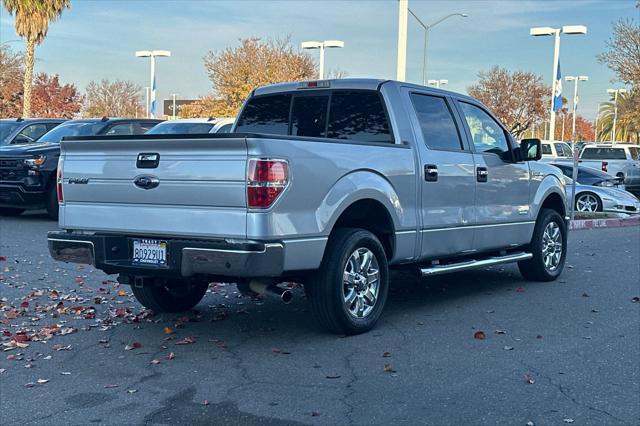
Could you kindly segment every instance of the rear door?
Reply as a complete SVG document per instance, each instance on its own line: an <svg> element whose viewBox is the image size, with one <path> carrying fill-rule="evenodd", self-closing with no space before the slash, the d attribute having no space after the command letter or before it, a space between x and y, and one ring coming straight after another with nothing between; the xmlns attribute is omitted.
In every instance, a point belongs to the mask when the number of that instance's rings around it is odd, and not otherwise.
<svg viewBox="0 0 640 426"><path fill-rule="evenodd" d="M421 244L420 257L429 258L466 252L471 250L473 245L474 204L476 187L473 154L464 142L461 129L456 121L451 99L439 94L406 89L405 92L414 113L410 114L416 131L416 144L420 160L419 166L422 177L420 185L421 197Z"/></svg>
<svg viewBox="0 0 640 426"><path fill-rule="evenodd" d="M117 232L132 235L179 235L183 236L244 238L246 234L246 196L245 181L247 154L245 138L178 138L174 137L160 138L153 136L139 136L135 139L115 137L89 141L62 141L64 203L61 208L60 223L61 228Z"/></svg>
<svg viewBox="0 0 640 426"><path fill-rule="evenodd" d="M474 147L475 177L477 183L475 204L477 224L473 244L475 250L481 251L524 244L529 242L534 221L530 207L530 178L529 165L525 162L512 162L513 140L499 122L480 106L469 102L457 101L463 119L465 130Z"/></svg>

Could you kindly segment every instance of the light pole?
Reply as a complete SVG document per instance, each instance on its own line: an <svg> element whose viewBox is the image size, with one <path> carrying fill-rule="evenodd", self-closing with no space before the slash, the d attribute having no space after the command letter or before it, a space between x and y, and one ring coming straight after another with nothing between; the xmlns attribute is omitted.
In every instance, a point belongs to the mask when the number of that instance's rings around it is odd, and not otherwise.
<svg viewBox="0 0 640 426"><path fill-rule="evenodd" d="M146 86L143 88L145 89L146 97L145 106L146 114L146 118L149 118L149 107L150 91L150 87Z"/></svg>
<svg viewBox="0 0 640 426"><path fill-rule="evenodd" d="M324 52L326 48L344 48L344 42L339 40L326 40L322 42L312 41L302 42L301 45L302 49L320 49L319 79L322 80L324 79Z"/></svg>
<svg viewBox="0 0 640 426"><path fill-rule="evenodd" d="M172 119L175 120L176 118L176 98L177 94L175 93L173 93L171 94L172 98Z"/></svg>
<svg viewBox="0 0 640 426"><path fill-rule="evenodd" d="M617 113L617 102L618 94L621 93L625 93L628 91L625 89L609 89L608 88L607 93L611 95L614 95L614 114L612 132L612 143L615 143L617 138L616 135Z"/></svg>
<svg viewBox="0 0 640 426"><path fill-rule="evenodd" d="M156 117L156 88L155 65L155 57L167 57L171 56L171 52L163 50L154 50L152 51L136 51L135 54L136 57L147 57L151 58L150 73L150 95L149 112L151 117Z"/></svg>
<svg viewBox="0 0 640 426"><path fill-rule="evenodd" d="M598 142L598 124L601 106L601 103L598 103L596 119L595 120L595 125L594 142Z"/></svg>
<svg viewBox="0 0 640 426"><path fill-rule="evenodd" d="M441 85L445 85L448 84L448 80L446 79L441 79L437 80L433 79L429 79L431 80L427 80L427 85L434 86L439 89Z"/></svg>
<svg viewBox="0 0 640 426"><path fill-rule="evenodd" d="M579 81L588 81L588 76L566 76L565 81L574 81L574 90L572 114L572 133L571 144L573 160L572 179L571 206L571 214L570 219L573 220L575 211L575 202L576 182L578 174L578 158L575 146L576 132L576 116L578 101L578 85Z"/></svg>
<svg viewBox="0 0 640 426"><path fill-rule="evenodd" d="M397 56L397 65L396 80L401 81L406 81L406 59L407 41L408 7L408 0L399 0L399 15L398 33Z"/></svg>
<svg viewBox="0 0 640 426"><path fill-rule="evenodd" d="M422 84L426 86L428 84L426 71L427 69L428 40L428 34L430 29L447 19L455 16L459 16L465 18L469 15L465 13L451 13L432 23L427 25L423 23L421 19L409 8L407 8L408 12L414 17L423 28L425 32L424 35L423 60L422 80L423 80Z"/></svg>
<svg viewBox="0 0 640 426"><path fill-rule="evenodd" d="M571 25L561 27L563 28L539 27L530 28L530 36L554 36L555 41L554 46L553 69L552 74L552 90L550 114L550 129L549 133L553 141L555 138L555 127L556 97L561 99L561 95L558 84L561 83L561 78L559 74L560 34L587 34L587 27L583 25Z"/></svg>

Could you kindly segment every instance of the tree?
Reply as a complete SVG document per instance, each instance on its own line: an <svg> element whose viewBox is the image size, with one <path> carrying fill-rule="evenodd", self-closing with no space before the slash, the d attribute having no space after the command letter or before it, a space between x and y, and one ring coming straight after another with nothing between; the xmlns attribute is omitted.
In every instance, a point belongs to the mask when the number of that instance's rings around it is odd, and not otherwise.
<svg viewBox="0 0 640 426"><path fill-rule="evenodd" d="M23 84L23 117L31 117L31 104L34 62L35 46L44 40L48 31L49 23L57 19L62 13L65 8L70 8L70 0L3 0L5 7L9 13L15 17L15 23L16 33L20 36L26 39L26 45L25 64Z"/></svg>
<svg viewBox="0 0 640 426"><path fill-rule="evenodd" d="M5 44L0 44L0 117L17 117L21 115L22 110L21 106L22 102L23 87L22 80L24 72L24 67L23 63L24 59L22 54L14 52Z"/></svg>
<svg viewBox="0 0 640 426"><path fill-rule="evenodd" d="M547 100L550 95L550 88L544 84L541 77L532 73L521 71L511 72L495 65L491 70L478 73L479 82L467 88L469 94L484 103L510 130L514 137L518 138L534 123L541 121L546 115Z"/></svg>
<svg viewBox="0 0 640 426"><path fill-rule="evenodd" d="M615 140L640 143L640 87L627 92L618 94L617 103L617 112ZM598 141L612 140L613 124L615 113L615 102L612 94L610 101L603 104L600 110L598 125Z"/></svg>
<svg viewBox="0 0 640 426"><path fill-rule="evenodd" d="M140 115L142 110L142 106L140 93L141 87L130 81L116 80L112 82L103 78L100 82L91 81L86 89L86 94L84 110L84 116L99 117L105 116L114 117L135 117Z"/></svg>
<svg viewBox="0 0 640 426"><path fill-rule="evenodd" d="M40 117L63 118L70 118L79 113L83 100L75 85L71 84L60 85L59 76L57 75L50 76L44 73L40 73L34 78L33 88L32 111L34 116Z"/></svg>
<svg viewBox="0 0 640 426"><path fill-rule="evenodd" d="M235 116L246 98L255 87L281 82L313 79L317 74L315 63L311 57L306 53L295 50L289 39L263 41L258 38L240 39L240 46L226 49L216 53L209 51L204 58L205 67L213 86L213 94L202 99L195 107L199 107L205 116Z"/></svg>
<svg viewBox="0 0 640 426"><path fill-rule="evenodd" d="M597 56L599 62L606 65L617 74L618 79L626 83L636 84L640 84L640 26L630 19L621 19L613 25L613 37L606 42L607 51Z"/></svg>

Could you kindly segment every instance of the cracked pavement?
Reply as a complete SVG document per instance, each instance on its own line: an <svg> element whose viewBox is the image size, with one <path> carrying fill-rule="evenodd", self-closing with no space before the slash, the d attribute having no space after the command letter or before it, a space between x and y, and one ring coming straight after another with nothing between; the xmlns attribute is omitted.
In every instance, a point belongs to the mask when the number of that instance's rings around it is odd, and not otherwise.
<svg viewBox="0 0 640 426"><path fill-rule="evenodd" d="M640 304L631 299L640 296L640 227L576 231L570 233L568 266L558 281L550 283L525 282L514 265L448 275L417 282L409 271L393 271L390 297L378 327L365 335L346 337L330 335L316 329L308 311L302 289L296 289L294 302L288 306L273 300L258 301L239 297L234 285L213 287L182 328L175 325L181 315L161 315L134 322L116 318L117 324L102 331L95 320L65 315L40 319L38 326L59 322L78 331L0 354L0 423L43 424L267 424L433 424L563 424L571 419L577 425L634 425L640 423ZM72 292L85 297L89 306L108 277L101 272L52 261L46 251L46 231L57 227L41 213L31 213L15 218L0 218L0 255L8 257L0 263L0 296L15 306L34 289L46 289L39 302L47 304L46 293L54 288L62 294ZM107 308L129 308L136 314L143 308L128 294L120 297L111 283L108 302L95 306L97 320L107 318ZM30 324L29 317L20 317L0 326L0 330L16 331L21 323ZM195 338L194 344L174 345L187 336ZM53 351L55 345L71 345L71 350ZM473 339L475 331L485 332L485 340ZM131 342L140 342L141 348L124 350ZM166 336L163 327L171 327L176 333ZM25 388L40 378L50 381ZM73 280L82 275L82 286Z"/></svg>

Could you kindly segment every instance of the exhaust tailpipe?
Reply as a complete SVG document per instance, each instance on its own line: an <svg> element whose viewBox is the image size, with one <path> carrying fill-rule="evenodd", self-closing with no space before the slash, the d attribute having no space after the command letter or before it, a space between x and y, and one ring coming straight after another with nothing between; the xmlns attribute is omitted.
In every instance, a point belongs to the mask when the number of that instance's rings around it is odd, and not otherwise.
<svg viewBox="0 0 640 426"><path fill-rule="evenodd" d="M249 284L250 289L254 292L259 294L263 296L267 296L276 297L284 303L289 304L293 299L293 294L290 290L281 288L274 284L270 282L265 282L252 280Z"/></svg>

